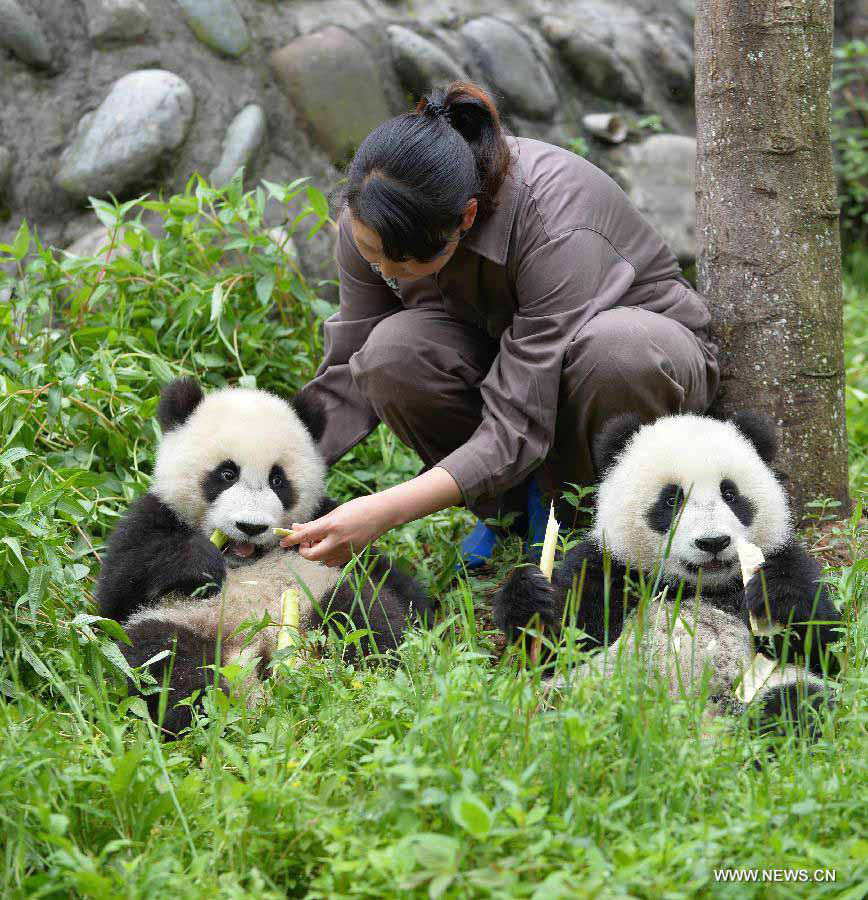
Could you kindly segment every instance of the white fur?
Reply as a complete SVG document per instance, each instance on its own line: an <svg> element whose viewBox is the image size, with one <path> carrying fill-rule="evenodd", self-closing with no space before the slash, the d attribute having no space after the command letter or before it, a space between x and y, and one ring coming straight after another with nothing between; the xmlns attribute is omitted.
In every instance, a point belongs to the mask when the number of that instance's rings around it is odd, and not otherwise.
<svg viewBox="0 0 868 900"><path fill-rule="evenodd" d="M733 687L749 667L754 654L750 632L740 618L706 603L696 603L694 598L687 597L678 607L671 601L656 599L640 612L636 610L628 619L620 636L607 650L594 655L587 664L587 670L611 676L617 668L622 654L637 654L650 671L659 672L667 681L670 695L675 698L694 695L707 678L708 695L717 698L717 703L723 704L734 699Z"/></svg>
<svg viewBox="0 0 868 900"><path fill-rule="evenodd" d="M185 596L168 596L156 607L143 608L132 615L127 622L127 626L150 620L182 626L207 639L223 633L227 661L240 647L244 636L228 640L243 622L260 621L267 611L272 622L281 624L281 596L287 588L297 587L300 594L300 631L309 629L315 610L310 598L318 603L327 605L342 571L308 560L295 553L276 549L245 565L228 570L221 593L208 599L190 599ZM277 628L269 627L259 634L259 647L266 657L274 650Z"/></svg>
<svg viewBox="0 0 868 900"><path fill-rule="evenodd" d="M234 540L251 542L264 547L273 546L277 540L272 529L310 520L323 496L325 465L312 437L289 403L264 391L234 388L211 393L204 398L187 420L164 435L159 446L151 490L189 525L210 535L217 527ZM201 489L205 476L227 458L240 466L239 482L225 490L210 507ZM293 486L296 498L290 509L285 510L268 483L269 473L275 464L280 465ZM251 539L235 526L237 520L267 525L266 532Z"/></svg>
<svg viewBox="0 0 868 900"><path fill-rule="evenodd" d="M709 555L694 544L696 538L729 535L732 542L719 556L729 567L716 572L703 572L703 583L710 586L730 581L738 575L737 542L738 537L758 545L767 555L781 548L792 534L792 520L785 491L749 440L732 423L695 415L677 415L660 419L639 429L606 473L599 488L594 536L619 561L650 570L663 559L670 535L661 535L649 526L646 516L665 484L678 484L688 499L681 514L663 570L669 581L696 581L696 574L682 563L701 565L710 559ZM754 517L750 526L743 525L721 497L720 484L725 479L731 479L754 506Z"/></svg>

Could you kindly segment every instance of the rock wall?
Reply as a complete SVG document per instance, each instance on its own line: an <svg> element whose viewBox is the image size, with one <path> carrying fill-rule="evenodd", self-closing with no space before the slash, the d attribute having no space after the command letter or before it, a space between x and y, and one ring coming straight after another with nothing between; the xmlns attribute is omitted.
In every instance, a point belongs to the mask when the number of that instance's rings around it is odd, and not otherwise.
<svg viewBox="0 0 868 900"><path fill-rule="evenodd" d="M576 138L586 139L590 157L616 175L686 259L692 256L693 0L492 0L388 2L365 0L0 0L0 243L9 240L25 216L49 242L64 248L91 232L97 222L87 210L87 196L126 198L147 190L180 188L194 170L224 182L243 164L248 185L262 177L278 182L307 174L329 191L356 145L378 122L407 108L429 84L467 76L492 89L512 132L567 145ZM612 149L583 128L583 115L601 112L660 116L664 130L684 137L659 136ZM325 235L316 246L300 247L303 265L314 275L328 272L330 247ZM270 224L279 224L286 211L270 209Z"/></svg>

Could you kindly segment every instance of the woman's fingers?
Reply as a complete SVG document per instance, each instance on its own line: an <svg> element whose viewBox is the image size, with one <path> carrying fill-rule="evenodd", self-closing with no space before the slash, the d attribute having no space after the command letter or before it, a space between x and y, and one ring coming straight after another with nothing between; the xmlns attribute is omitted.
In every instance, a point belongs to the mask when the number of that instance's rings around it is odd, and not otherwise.
<svg viewBox="0 0 868 900"><path fill-rule="evenodd" d="M340 542L332 535L328 535L322 540L314 544L302 544L299 548L300 555L308 560L320 562L328 566L334 567L343 565L349 560L349 554L346 554Z"/></svg>
<svg viewBox="0 0 868 900"><path fill-rule="evenodd" d="M328 530L323 518L309 523L297 524L293 524L291 530L291 534L283 536L279 544L286 549L303 543L314 544L327 534Z"/></svg>

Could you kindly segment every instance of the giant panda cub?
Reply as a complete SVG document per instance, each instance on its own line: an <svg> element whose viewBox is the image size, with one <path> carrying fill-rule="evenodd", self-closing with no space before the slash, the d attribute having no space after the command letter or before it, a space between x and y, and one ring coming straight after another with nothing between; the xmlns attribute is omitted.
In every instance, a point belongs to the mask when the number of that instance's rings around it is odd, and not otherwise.
<svg viewBox="0 0 868 900"><path fill-rule="evenodd" d="M786 493L770 467L776 451L774 425L767 417L745 411L728 421L693 415L673 415L643 426L637 415L618 416L604 426L593 446L594 465L600 477L594 526L588 538L567 553L550 584L535 566L517 568L494 598L495 621L511 640L535 621L557 633L566 617L587 635L584 649L614 644L624 631L622 645L639 646L653 665L664 673L674 696L711 676L708 689L716 710L739 708L750 698L765 722L778 721L782 712L792 719L806 697L816 707L826 696L825 675L835 671L836 661L827 648L839 638L840 616L820 578L820 567L797 542ZM742 540L760 547L766 559L760 570L744 586L736 547ZM638 583L658 584L655 600L637 612ZM610 667L616 655L611 647L597 664ZM760 632L764 656L753 657Z"/></svg>
<svg viewBox="0 0 868 900"><path fill-rule="evenodd" d="M130 665L138 667L163 650L175 648L174 659L161 658L150 667L159 683L169 670L170 701L162 727L174 734L191 722L190 707L172 704L213 682L213 672L206 667L216 661L219 634L221 664L257 657L266 663L275 648L277 627L265 627L249 645L236 631L242 623L262 620L266 612L273 622L281 623L281 596L288 587L297 587L301 598L300 631L321 627L325 617L349 630L370 629L371 641L361 643L365 652L385 652L397 646L410 620L428 612L429 601L417 582L376 557L362 578L354 573L342 580L342 571L304 558L295 550L282 549L273 529L314 519L336 505L324 495L325 465L316 445L324 423L316 411L260 390L229 388L204 395L196 380L184 378L171 382L162 392L156 415L163 431L150 490L130 507L111 536L97 586L97 598L101 613L122 623L133 645L120 645ZM230 538L222 552L209 539L217 528ZM155 717L159 697L151 694L148 706Z"/></svg>

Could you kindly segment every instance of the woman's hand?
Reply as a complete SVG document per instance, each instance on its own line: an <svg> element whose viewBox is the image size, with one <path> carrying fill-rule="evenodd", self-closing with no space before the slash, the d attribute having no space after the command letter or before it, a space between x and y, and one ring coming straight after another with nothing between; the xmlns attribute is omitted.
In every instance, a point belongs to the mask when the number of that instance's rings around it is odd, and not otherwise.
<svg viewBox="0 0 868 900"><path fill-rule="evenodd" d="M332 566L344 566L357 553L389 529L461 502L461 493L454 479L443 469L436 467L411 480L376 494L351 500L312 522L292 525L292 535L286 536L280 542L283 547L299 546L299 553L305 558Z"/></svg>
<svg viewBox="0 0 868 900"><path fill-rule="evenodd" d="M307 559L321 562L328 566L343 566L357 553L395 525L391 517L391 505L388 500L384 500L384 494L373 494L348 501L320 518L306 524L292 524L292 536L286 536L280 541L283 548L298 544L300 554Z"/></svg>

